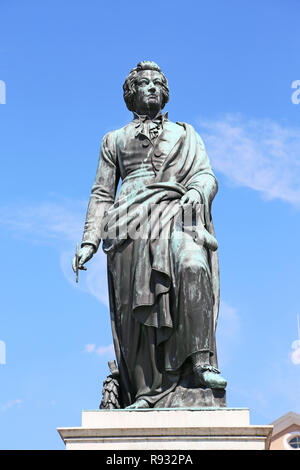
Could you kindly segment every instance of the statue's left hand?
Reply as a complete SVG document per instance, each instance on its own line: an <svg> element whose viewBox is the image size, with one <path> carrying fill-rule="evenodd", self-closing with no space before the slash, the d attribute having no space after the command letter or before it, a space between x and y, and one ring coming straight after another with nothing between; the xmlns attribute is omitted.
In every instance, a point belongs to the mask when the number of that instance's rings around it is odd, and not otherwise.
<svg viewBox="0 0 300 470"><path fill-rule="evenodd" d="M198 191L194 189L191 189L186 192L186 193L181 199L180 201L181 205L190 204L194 207L197 205L202 203L202 199Z"/></svg>

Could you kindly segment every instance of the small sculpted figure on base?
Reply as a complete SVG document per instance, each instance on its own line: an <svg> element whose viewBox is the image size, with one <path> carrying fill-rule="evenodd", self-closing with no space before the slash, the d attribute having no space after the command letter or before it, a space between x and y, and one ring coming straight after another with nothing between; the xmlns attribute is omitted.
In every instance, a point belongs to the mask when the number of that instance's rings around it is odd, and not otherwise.
<svg viewBox="0 0 300 470"><path fill-rule="evenodd" d="M125 408L129 409L179 407L226 406L225 392L226 382L218 369L215 337L219 305L219 277L217 247L211 214L211 204L217 192L217 181L212 169L202 140L191 125L179 122L172 123L162 111L169 99L168 83L158 64L145 60L131 70L123 85L124 99L129 110L133 112L133 121L120 129L109 132L103 138L95 181L91 193L81 246L73 262L73 269L85 269L84 265L96 252L102 239L102 248L107 255L107 266L111 324L117 364L110 363L111 374L104 383L101 408ZM120 177L122 184L117 192Z"/></svg>

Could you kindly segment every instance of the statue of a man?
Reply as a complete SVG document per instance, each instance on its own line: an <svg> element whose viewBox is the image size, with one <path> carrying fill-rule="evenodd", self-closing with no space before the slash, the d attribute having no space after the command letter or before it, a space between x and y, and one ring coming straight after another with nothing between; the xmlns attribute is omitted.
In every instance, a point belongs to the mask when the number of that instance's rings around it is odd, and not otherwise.
<svg viewBox="0 0 300 470"><path fill-rule="evenodd" d="M210 208L217 189L217 182L201 139L192 126L184 123L172 123L162 111L169 98L168 82L158 65L145 60L130 72L123 86L126 105L133 114L133 120L123 128L110 132L103 138L96 177L91 193L81 247L78 254L79 268L84 270L84 265L96 252L102 239L104 252L106 252L112 333L119 372L121 407L144 408L167 406L167 398L183 382L186 387L216 390L225 390L226 382L217 368L215 333L219 303L219 279L217 254ZM188 206L202 215L199 223L185 228L180 212ZM140 237L133 236L136 219L142 212L144 216L140 220ZM120 236L125 225L127 236ZM116 193L120 177L123 183Z"/></svg>

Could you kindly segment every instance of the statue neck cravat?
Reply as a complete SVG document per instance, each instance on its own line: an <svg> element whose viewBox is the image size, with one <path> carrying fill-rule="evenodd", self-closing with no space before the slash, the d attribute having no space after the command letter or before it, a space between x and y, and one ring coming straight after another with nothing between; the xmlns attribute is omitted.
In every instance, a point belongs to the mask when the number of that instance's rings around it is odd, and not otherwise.
<svg viewBox="0 0 300 470"><path fill-rule="evenodd" d="M137 131L135 135L137 138L139 135L143 135L151 141L155 140L158 135L163 128L164 123L168 118L168 113L165 113L163 116L161 112L151 120L147 115L139 115L135 112L134 115L135 119L134 120Z"/></svg>

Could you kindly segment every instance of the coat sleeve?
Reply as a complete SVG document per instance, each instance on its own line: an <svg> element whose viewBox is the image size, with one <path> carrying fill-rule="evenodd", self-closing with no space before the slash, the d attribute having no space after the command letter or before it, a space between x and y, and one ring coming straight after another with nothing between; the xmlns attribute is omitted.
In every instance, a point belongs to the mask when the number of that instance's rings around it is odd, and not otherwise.
<svg viewBox="0 0 300 470"><path fill-rule="evenodd" d="M103 216L110 206L114 204L117 189L120 176L117 160L115 140L115 132L114 131L105 135L102 142L97 170L95 180L92 189L87 211L86 218L81 246L92 244L97 252L101 239L101 228Z"/></svg>

